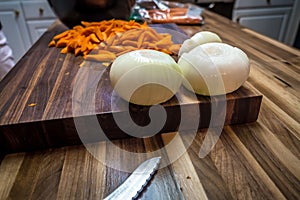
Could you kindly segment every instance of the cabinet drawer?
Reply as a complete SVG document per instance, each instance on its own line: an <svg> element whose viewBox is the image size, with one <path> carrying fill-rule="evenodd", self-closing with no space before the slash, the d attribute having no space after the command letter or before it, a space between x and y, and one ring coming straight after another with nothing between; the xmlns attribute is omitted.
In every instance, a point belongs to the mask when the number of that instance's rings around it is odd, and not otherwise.
<svg viewBox="0 0 300 200"><path fill-rule="evenodd" d="M281 6L289 6L293 5L294 1L295 0L257 0L253 1L247 0L236 0L235 3L234 8L251 8L264 7Z"/></svg>
<svg viewBox="0 0 300 200"><path fill-rule="evenodd" d="M50 6L47 1L38 1L40 2L34 1L23 1L22 3L24 11L25 18L28 19L35 19L52 18L56 18L56 17Z"/></svg>

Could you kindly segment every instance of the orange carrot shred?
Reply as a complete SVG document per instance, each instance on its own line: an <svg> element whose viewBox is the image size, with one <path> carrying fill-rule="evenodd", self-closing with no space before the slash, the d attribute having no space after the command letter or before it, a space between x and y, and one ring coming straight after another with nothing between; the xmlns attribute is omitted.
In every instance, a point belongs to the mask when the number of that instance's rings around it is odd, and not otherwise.
<svg viewBox="0 0 300 200"><path fill-rule="evenodd" d="M97 59L101 60L111 58L113 54L117 56L121 55L127 52L142 48L158 50L170 54L174 54L178 53L180 46L173 44L172 39L170 34L157 33L154 29L150 28L146 22L140 24L133 20L128 21L122 20L112 19L110 20L105 20L97 22L90 22L82 21L80 25L77 25L70 29L58 34L52 38L48 45L50 47L62 48L60 53L73 53L75 56L82 55L85 60L89 54L89 53L106 54L102 56L90 56L89 58ZM102 51L111 51L112 54L104 53Z"/></svg>

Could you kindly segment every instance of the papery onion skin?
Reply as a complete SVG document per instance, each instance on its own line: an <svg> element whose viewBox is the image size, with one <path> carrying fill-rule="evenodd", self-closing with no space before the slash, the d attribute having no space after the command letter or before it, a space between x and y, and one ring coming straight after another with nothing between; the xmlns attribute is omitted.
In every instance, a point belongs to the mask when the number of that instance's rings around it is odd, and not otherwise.
<svg viewBox="0 0 300 200"><path fill-rule="evenodd" d="M191 38L184 41L178 53L179 57L184 53L188 53L190 51L194 48L202 44L213 42L222 42L222 39L215 33L208 31L202 31L193 35Z"/></svg>
<svg viewBox="0 0 300 200"><path fill-rule="evenodd" d="M120 97L129 102L139 105L143 105L147 106L162 103L172 98L179 89L182 83L182 77L179 65L176 62L172 57L165 53L153 50L143 49L129 52L118 57L113 63L110 70L110 80L115 91Z"/></svg>
<svg viewBox="0 0 300 200"><path fill-rule="evenodd" d="M250 65L249 60L246 54L240 49L224 43L205 43L207 44L200 45L195 48L188 53L184 53L178 61L185 80L183 83L186 88L198 94L208 96L221 95L225 94L230 93L238 89L247 79L249 75L250 69Z"/></svg>

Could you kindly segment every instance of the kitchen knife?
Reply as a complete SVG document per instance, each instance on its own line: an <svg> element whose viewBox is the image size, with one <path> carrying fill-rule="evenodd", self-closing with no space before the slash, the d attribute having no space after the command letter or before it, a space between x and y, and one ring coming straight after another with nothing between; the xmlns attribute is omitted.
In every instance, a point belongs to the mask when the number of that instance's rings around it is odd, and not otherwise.
<svg viewBox="0 0 300 200"><path fill-rule="evenodd" d="M136 199L140 193L150 180L153 175L157 169L159 165L161 157L155 157L145 161L137 167L131 175L127 178L125 182L120 185L120 186L104 199L105 200L129 200Z"/></svg>

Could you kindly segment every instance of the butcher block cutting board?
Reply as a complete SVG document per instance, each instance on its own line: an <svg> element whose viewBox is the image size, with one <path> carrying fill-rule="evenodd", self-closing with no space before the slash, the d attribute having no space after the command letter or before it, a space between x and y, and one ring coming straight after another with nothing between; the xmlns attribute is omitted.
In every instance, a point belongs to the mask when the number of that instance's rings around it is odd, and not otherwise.
<svg viewBox="0 0 300 200"><path fill-rule="evenodd" d="M109 80L109 68L93 62L84 62L81 56L76 57L71 53L61 54L60 49L47 47L48 43L55 35L67 29L60 22L56 22L26 54L17 64L13 70L0 82L0 151L5 153L10 152L29 151L48 148L80 144L85 134L89 135L88 142L96 142L103 139L119 139L133 136L120 129L113 116L122 116L129 112L131 120L139 126L147 126L151 121L149 117L149 108L126 103L115 94ZM175 97L162 104L166 112L166 121L158 133L177 131L181 121L181 109L196 106L200 112L198 129L210 127L212 102L219 102L219 97L212 97L196 96L196 99L191 99L192 94L182 87ZM246 82L243 86L233 93L226 95L226 111L224 125L232 124L249 123L256 121L259 113L262 95L253 88ZM90 135L90 130L100 129L106 135L103 137L94 137ZM194 119L193 111L191 110L190 120ZM96 118L98 124L93 128L93 123ZM179 99L184 99L183 105ZM130 110L123 109L124 105ZM170 27L175 27L168 25L159 25Z"/></svg>

